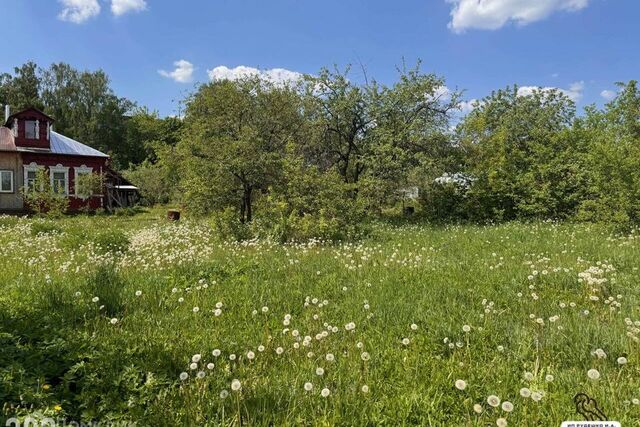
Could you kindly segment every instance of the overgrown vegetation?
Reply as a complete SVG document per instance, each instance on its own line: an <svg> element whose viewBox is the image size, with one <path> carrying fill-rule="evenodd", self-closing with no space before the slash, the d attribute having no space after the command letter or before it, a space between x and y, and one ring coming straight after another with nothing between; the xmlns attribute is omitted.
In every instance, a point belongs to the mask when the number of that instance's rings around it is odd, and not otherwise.
<svg viewBox="0 0 640 427"><path fill-rule="evenodd" d="M240 242L220 240L208 220L169 223L158 210L132 217L80 216L55 220L0 218L0 423L34 414L62 421L136 423L140 425L407 425L486 426L504 418L512 426L550 426L577 417L572 399L580 391L596 399L607 416L631 426L640 418L640 315L638 230L622 235L598 225L544 223L438 227L373 225L370 234L357 244L298 243L283 244L262 240ZM495 407L493 396L509 403Z"/></svg>
<svg viewBox="0 0 640 427"><path fill-rule="evenodd" d="M623 230L640 221L640 94L636 81L620 84L617 97L600 109L592 105L579 112L564 92L552 89L522 90L516 86L500 89L476 103L467 115L461 113L462 92L446 89L445 78L413 68L401 67L396 81L386 85L368 77L362 83L352 79L348 70L324 70L289 84L273 84L257 77L215 81L198 86L185 100L184 117L159 118L156 114L113 95L103 72L79 72L62 63L41 71L33 64L27 64L0 78L0 100L18 108L35 104L59 120L59 130L113 154L117 166L128 169L124 174L140 187L146 205L177 203L193 214L212 215L222 233L247 238L268 235L282 241L310 238L342 239L361 234L364 222L409 205L422 218L434 222L490 222L549 219L615 223ZM77 94L91 93L86 99ZM97 91L83 90L90 85Z"/></svg>
<svg viewBox="0 0 640 427"><path fill-rule="evenodd" d="M247 238L267 234L282 240L315 237L334 239L356 234L364 218L374 218L405 203L415 207L421 217L434 222L496 222L514 220L571 220L595 222L613 222L627 228L639 220L640 158L640 92L635 81L620 85L619 95L601 110L591 105L579 116L573 102L563 92L546 88L524 93L516 86L497 91L477 103L471 112L458 121L460 93L443 92L444 80L416 69L402 70L397 83L387 87L372 80L362 86L349 80L346 73L321 71L318 76L309 76L295 86L274 86L258 79L214 82L203 86L187 100L183 136L175 147L157 153L157 163L137 169L131 176L147 176L136 182L152 181L147 188L158 188L158 193L148 196L151 201L174 200L193 212L215 213L219 224L222 217L237 224L226 224L227 232ZM418 197L408 200L404 195L417 188Z"/></svg>
<svg viewBox="0 0 640 427"><path fill-rule="evenodd" d="M68 209L69 201L63 189L54 187L48 173L43 169L36 171L36 176L34 180L29 182L25 187L21 189L25 205L30 210L40 216L59 217L63 215Z"/></svg>

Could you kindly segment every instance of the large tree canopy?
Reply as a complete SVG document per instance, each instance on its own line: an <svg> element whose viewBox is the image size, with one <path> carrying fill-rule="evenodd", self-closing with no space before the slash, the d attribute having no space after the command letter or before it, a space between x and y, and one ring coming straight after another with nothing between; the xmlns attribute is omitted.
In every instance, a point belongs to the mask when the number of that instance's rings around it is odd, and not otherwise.
<svg viewBox="0 0 640 427"><path fill-rule="evenodd" d="M273 86L257 78L248 78L237 82L225 81L203 85L187 102L183 137L178 146L178 151L184 160L182 171L186 200L194 209L206 211L227 206L237 206L242 223L251 221L253 214L253 199L257 190L265 191L281 177L286 146L297 138L302 126L298 97L292 89Z"/></svg>
<svg viewBox="0 0 640 427"><path fill-rule="evenodd" d="M575 182L577 163L574 149L568 145L564 133L571 125L575 115L575 107L572 101L558 90L536 90L527 95L522 95L516 87L510 87L493 93L482 101L458 126L459 145L466 151L467 165L465 172L475 179L471 192L476 195L478 214L488 218L508 219L530 217L554 217L565 211Z"/></svg>

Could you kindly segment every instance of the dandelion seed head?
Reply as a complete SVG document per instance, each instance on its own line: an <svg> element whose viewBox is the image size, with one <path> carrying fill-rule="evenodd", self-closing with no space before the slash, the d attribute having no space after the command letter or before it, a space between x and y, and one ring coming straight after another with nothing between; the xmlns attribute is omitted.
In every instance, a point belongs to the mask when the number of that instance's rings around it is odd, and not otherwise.
<svg viewBox="0 0 640 427"><path fill-rule="evenodd" d="M493 407L498 407L500 404L500 399L498 396L494 395L490 395L489 397L488 395L487 402L488 404Z"/></svg>
<svg viewBox="0 0 640 427"><path fill-rule="evenodd" d="M595 369L590 369L587 373L588 378L595 381L595 380L599 380L601 375L599 371Z"/></svg>

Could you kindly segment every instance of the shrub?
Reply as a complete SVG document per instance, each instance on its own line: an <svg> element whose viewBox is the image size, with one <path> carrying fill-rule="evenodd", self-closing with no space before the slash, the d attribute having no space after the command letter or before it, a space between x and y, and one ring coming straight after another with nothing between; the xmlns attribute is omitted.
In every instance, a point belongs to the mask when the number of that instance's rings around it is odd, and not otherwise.
<svg viewBox="0 0 640 427"><path fill-rule="evenodd" d="M106 230L95 235L92 240L96 246L98 246L105 253L122 253L126 252L130 243L129 239L124 232L117 230Z"/></svg>
<svg viewBox="0 0 640 427"><path fill-rule="evenodd" d="M230 239L235 240L246 240L252 237L249 226L240 222L235 209L231 208L227 208L220 211L213 213L211 222L212 227L221 238L226 240Z"/></svg>
<svg viewBox="0 0 640 427"><path fill-rule="evenodd" d="M429 220L436 221L450 221L455 220L468 219L469 211L468 187L458 185L455 183L439 183L435 182L425 188L420 192L419 200L423 213Z"/></svg>
<svg viewBox="0 0 640 427"><path fill-rule="evenodd" d="M43 234L54 234L61 233L62 229L57 225L52 222L39 221L41 222L33 222L31 225L31 235L36 236Z"/></svg>
<svg viewBox="0 0 640 427"><path fill-rule="evenodd" d="M92 173L88 174L83 174L75 177L75 186L76 194L83 199L87 199L97 195L101 194L104 186L104 178L102 174L96 173Z"/></svg>
<svg viewBox="0 0 640 427"><path fill-rule="evenodd" d="M124 172L125 177L133 183L139 188L142 198L143 205L151 206L157 204L168 204L172 198L173 185L165 168L160 165L154 164L146 161L140 165Z"/></svg>
<svg viewBox="0 0 640 427"><path fill-rule="evenodd" d="M302 241L315 238L326 240L345 240L359 237L366 231L365 216L365 200L357 196L354 185L345 183L337 173L328 171L323 173L314 167L304 167L300 161L292 161L287 164L285 172L287 185L273 189L256 203L256 212L260 212L258 219L252 224L253 234L269 236L279 241Z"/></svg>
<svg viewBox="0 0 640 427"><path fill-rule="evenodd" d="M104 307L101 312L110 317L114 317L122 313L124 305L122 294L125 283L113 266L100 266L88 277L86 285L90 295L99 298L100 305Z"/></svg>
<svg viewBox="0 0 640 427"><path fill-rule="evenodd" d="M61 188L57 191L52 186L46 171L43 169L37 172L35 180L31 186L22 188L24 200L26 207L40 215L45 215L51 217L60 217L68 210L69 200Z"/></svg>

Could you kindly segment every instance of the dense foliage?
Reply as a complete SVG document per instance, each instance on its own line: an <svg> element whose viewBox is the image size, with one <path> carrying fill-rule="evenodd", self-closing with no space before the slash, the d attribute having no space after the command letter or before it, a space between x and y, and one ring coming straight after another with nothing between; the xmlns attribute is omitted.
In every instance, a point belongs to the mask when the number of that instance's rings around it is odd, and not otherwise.
<svg viewBox="0 0 640 427"><path fill-rule="evenodd" d="M640 158L640 94L635 81L620 85L619 96L600 110L591 105L579 116L572 100L559 90L541 89L524 93L516 86L497 91L476 104L474 109L462 118L457 117L460 94L443 91L444 79L412 69L401 71L398 82L388 87L374 81L359 85L349 80L346 73L324 70L291 87L277 87L256 79L215 82L201 87L187 102L184 131L176 150L158 158L180 167L180 178L174 180L182 203L194 211L209 212L236 212L242 225L257 220L253 227L233 226L244 237L260 235L259 228L283 239L307 236L315 230L317 237L339 236L351 225L408 204L432 221L487 221L559 219L613 222L626 226L639 220ZM335 223L335 229L320 231L316 222L318 215L328 215L322 223ZM415 188L419 196L406 197Z"/></svg>
<svg viewBox="0 0 640 427"><path fill-rule="evenodd" d="M114 94L104 72L80 72L65 64L55 64L46 70L29 63L0 78L0 100L18 108L35 105L56 118L58 130L112 154L116 167L127 168L125 175L140 187L145 204L177 203L195 214L212 215L222 230L238 236L251 237L267 234L282 240L307 237L340 238L359 233L363 221L408 206L430 221L489 221L559 219L617 223L625 227L640 220L640 92L635 81L620 85L617 97L600 109L592 105L577 113L574 102L558 89L519 90L518 86L497 90L476 104L466 116L461 113L461 92L446 90L445 79L417 68L400 68L397 80L388 86L366 77L361 84L349 78L349 70L324 70L289 84L274 84L254 76L236 81L215 81L198 86L185 100L184 116L163 118Z"/></svg>

